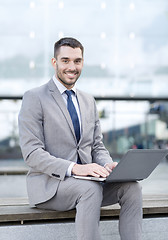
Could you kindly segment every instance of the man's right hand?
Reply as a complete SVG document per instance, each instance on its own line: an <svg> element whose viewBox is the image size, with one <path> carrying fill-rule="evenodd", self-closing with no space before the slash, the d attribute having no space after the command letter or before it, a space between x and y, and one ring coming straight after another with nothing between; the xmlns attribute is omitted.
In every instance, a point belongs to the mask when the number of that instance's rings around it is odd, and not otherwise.
<svg viewBox="0 0 168 240"><path fill-rule="evenodd" d="M72 174L82 176L88 176L88 175L96 177L101 177L105 178L105 177L109 176L109 172L103 167L95 163L90 163L92 164L85 164L83 165L79 164L75 164L72 169Z"/></svg>

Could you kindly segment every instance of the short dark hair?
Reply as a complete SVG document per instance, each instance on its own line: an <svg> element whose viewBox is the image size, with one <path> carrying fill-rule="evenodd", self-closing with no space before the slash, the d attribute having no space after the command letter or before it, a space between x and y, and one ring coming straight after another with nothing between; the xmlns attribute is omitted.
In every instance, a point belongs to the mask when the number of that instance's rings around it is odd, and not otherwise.
<svg viewBox="0 0 168 240"><path fill-rule="evenodd" d="M82 45L79 41L74 38L68 37L64 37L66 38L61 38L59 41L55 42L54 47L54 57L56 58L58 54L60 47L64 46L68 46L72 48L80 48L82 52L82 57L83 55L84 49Z"/></svg>

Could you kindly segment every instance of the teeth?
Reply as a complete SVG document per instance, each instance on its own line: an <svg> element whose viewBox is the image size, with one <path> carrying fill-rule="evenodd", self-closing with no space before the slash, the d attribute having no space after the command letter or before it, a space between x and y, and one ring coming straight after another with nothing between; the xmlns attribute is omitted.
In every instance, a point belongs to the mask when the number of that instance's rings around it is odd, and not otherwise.
<svg viewBox="0 0 168 240"><path fill-rule="evenodd" d="M67 73L67 75L73 77L75 74L76 73Z"/></svg>

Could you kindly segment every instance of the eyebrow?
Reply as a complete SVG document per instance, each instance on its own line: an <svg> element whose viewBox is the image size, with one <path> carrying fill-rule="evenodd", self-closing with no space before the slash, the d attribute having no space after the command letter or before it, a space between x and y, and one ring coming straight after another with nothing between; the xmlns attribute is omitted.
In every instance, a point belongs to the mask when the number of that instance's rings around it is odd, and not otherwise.
<svg viewBox="0 0 168 240"><path fill-rule="evenodd" d="M70 59L67 57L63 57L60 59Z"/></svg>
<svg viewBox="0 0 168 240"><path fill-rule="evenodd" d="M83 58L78 58L76 59L74 60L81 60L81 62Z"/></svg>
<svg viewBox="0 0 168 240"><path fill-rule="evenodd" d="M66 57L62 57L61 60L69 60L71 58ZM75 60L81 60L82 62L82 58L77 58L73 60L77 61Z"/></svg>

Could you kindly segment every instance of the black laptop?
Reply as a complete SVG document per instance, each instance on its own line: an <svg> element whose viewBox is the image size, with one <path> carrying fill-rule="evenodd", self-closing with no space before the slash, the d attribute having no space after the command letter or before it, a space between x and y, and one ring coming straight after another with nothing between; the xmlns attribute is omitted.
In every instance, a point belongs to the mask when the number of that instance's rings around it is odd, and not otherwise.
<svg viewBox="0 0 168 240"><path fill-rule="evenodd" d="M78 176L74 175L73 177L79 179L92 180L96 181L117 182L118 182L139 181L147 178L153 171L162 160L167 156L168 156L168 149L164 150L160 149L131 149L124 155L118 164L113 170L107 178L98 178L90 176L86 176L86 177L82 176Z"/></svg>

